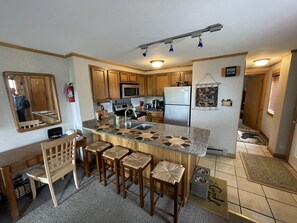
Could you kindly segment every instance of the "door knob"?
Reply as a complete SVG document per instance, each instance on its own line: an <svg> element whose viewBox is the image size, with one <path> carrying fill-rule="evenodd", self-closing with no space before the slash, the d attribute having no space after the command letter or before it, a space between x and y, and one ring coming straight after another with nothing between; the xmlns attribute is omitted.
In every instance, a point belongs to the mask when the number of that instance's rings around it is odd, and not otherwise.
<svg viewBox="0 0 297 223"><path fill-rule="evenodd" d="M293 121L293 124L296 124L297 122L297 121Z"/></svg>

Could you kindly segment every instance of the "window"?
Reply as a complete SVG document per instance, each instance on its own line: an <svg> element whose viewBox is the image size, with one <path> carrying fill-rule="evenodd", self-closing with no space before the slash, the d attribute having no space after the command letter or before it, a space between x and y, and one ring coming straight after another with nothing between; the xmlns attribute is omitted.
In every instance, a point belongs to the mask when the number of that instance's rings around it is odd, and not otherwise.
<svg viewBox="0 0 297 223"><path fill-rule="evenodd" d="M274 114L275 104L277 96L278 89L280 76L278 71L277 73L275 72L274 74L273 72L272 79L270 93L269 101L268 106L268 112L267 110L268 114L274 115L272 114Z"/></svg>

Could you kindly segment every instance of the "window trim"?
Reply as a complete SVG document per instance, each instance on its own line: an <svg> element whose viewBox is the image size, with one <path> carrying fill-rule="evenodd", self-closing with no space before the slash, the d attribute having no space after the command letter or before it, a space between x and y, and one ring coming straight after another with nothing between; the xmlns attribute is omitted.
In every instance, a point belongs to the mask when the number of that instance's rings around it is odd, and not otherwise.
<svg viewBox="0 0 297 223"><path fill-rule="evenodd" d="M274 115L274 110L273 113L270 111L269 110L269 105L271 100L271 96L272 90L274 79L276 77L280 77L280 69L276 69L278 70L275 70L272 72L270 86L269 98L268 99L267 109L266 113L270 116L273 117ZM278 92L278 89L277 90Z"/></svg>

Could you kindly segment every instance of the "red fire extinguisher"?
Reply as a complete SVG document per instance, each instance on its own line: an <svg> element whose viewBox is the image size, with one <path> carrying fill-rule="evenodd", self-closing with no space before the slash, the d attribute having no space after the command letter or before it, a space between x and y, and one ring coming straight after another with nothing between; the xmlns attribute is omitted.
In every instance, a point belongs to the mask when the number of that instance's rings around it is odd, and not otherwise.
<svg viewBox="0 0 297 223"><path fill-rule="evenodd" d="M71 83L67 84L66 84L64 92L69 103L70 102L75 102L74 89L73 84Z"/></svg>

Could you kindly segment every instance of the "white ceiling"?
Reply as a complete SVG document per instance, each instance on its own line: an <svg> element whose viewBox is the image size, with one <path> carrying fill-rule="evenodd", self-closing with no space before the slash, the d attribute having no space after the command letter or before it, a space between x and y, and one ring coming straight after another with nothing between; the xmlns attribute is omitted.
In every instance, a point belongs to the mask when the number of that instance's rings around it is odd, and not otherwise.
<svg viewBox="0 0 297 223"><path fill-rule="evenodd" d="M86 0L58 0L44 1L36 0L10 1L0 0L0 42L4 42L65 55L72 52L146 70L151 69L149 61L155 59L161 59L165 60L164 68L188 64L195 59L244 52L248 52L247 59L247 67L253 67L252 61L261 58L271 58L268 66L278 61L293 49L297 49L297 0L181 0ZM149 48L148 55L145 59L142 55L143 51L137 46L150 42L190 32L204 28L215 23L220 23L224 26L221 31L212 33L208 32L202 35L204 47L201 49L197 48L198 38L186 38L173 41L174 53L168 53L169 45L157 44Z"/></svg>

